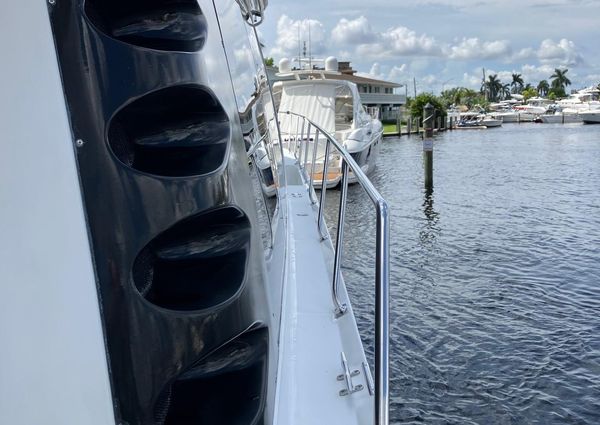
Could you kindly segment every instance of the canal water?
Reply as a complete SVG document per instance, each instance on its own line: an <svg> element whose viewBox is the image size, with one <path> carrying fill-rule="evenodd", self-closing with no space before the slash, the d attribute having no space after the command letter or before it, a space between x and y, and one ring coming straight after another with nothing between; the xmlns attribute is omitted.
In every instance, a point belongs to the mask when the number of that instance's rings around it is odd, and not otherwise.
<svg viewBox="0 0 600 425"><path fill-rule="evenodd" d="M434 192L429 194L423 190L422 142L418 137L385 138L373 181L391 206L391 423L474 424L600 424L600 126L521 124L507 124L498 129L447 132L434 137ZM344 274L369 357L373 355L374 212L359 186L350 187L345 232ZM339 191L328 191L327 222L335 223Z"/></svg>

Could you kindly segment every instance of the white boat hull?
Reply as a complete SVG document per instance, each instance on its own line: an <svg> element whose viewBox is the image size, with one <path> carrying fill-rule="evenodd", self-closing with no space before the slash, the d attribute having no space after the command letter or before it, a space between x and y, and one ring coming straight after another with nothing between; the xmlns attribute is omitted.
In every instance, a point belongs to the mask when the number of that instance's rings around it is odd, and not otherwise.
<svg viewBox="0 0 600 425"><path fill-rule="evenodd" d="M500 119L486 118L481 121L481 125L485 126L488 128L493 128L502 126L503 121Z"/></svg>
<svg viewBox="0 0 600 425"><path fill-rule="evenodd" d="M540 117L543 123L578 123L582 122L581 117L577 114L562 114L551 114L543 115Z"/></svg>
<svg viewBox="0 0 600 425"><path fill-rule="evenodd" d="M590 111L580 112L580 116L584 124L600 124L600 110L596 110L598 111Z"/></svg>

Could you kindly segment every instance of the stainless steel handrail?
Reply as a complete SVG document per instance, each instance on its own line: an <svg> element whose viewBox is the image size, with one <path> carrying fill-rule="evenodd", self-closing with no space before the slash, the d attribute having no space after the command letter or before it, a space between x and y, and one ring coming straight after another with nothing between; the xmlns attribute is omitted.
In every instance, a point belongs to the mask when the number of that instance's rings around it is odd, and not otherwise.
<svg viewBox="0 0 600 425"><path fill-rule="evenodd" d="M305 162L299 160L299 164L306 170L307 163L306 159L310 137L310 128L315 127L315 133L313 148L313 159L316 155L319 141L319 133L325 137L326 145L322 179L321 198L319 204L318 224L320 233L322 237L321 226L323 219L323 213L330 148L331 144L342 157L342 181L336 241L332 289L332 296L338 317L344 314L347 309L346 305L339 300L338 289L342 256L343 234L343 229L345 218L346 200L349 168L351 169L357 181L367 194L374 206L377 214L376 233L376 246L375 273L376 287L375 302L376 306L375 325L375 425L389 425L389 211L388 204L341 143L318 125L304 116L290 111L283 111L278 113L299 117L305 121L309 127L306 137L302 136L301 143L305 143ZM313 192L313 177L315 169L314 158L310 173L306 173L310 181L308 191Z"/></svg>

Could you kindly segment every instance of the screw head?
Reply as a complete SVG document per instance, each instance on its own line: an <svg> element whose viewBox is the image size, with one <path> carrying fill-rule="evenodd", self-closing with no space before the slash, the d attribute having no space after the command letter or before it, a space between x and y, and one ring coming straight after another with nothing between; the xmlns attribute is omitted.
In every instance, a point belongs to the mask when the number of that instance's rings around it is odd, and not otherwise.
<svg viewBox="0 0 600 425"><path fill-rule="evenodd" d="M48 0L48 2L50 5L54 5L56 2L56 0Z"/></svg>
<svg viewBox="0 0 600 425"><path fill-rule="evenodd" d="M81 139L77 139L76 142L75 141L77 147L82 147L84 145L84 141ZM53 0L48 0L51 1L55 1Z"/></svg>

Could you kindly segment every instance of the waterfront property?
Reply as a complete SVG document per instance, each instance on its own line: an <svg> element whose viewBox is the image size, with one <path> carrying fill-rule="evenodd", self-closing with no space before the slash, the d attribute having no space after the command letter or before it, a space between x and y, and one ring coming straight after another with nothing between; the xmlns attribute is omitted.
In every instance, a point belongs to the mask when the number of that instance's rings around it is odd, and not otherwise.
<svg viewBox="0 0 600 425"><path fill-rule="evenodd" d="M340 61L338 64L338 75L325 75L325 79L332 79L349 81L357 85L361 101L364 106L368 108L375 108L379 111L378 115L381 120L396 120L401 107L406 104L406 95L398 92L404 86L398 83L377 79L365 77L357 75L357 71L352 68L349 61ZM277 76L277 68L272 67L268 70L272 81L280 81L295 78L291 76L284 77ZM324 70L320 66L313 65L313 70Z"/></svg>

